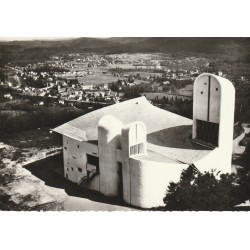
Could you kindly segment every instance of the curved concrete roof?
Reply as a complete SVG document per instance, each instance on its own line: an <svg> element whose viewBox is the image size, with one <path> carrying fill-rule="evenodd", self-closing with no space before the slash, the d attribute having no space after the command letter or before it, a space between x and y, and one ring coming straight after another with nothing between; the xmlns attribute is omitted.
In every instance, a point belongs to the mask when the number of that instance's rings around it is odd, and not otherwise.
<svg viewBox="0 0 250 250"><path fill-rule="evenodd" d="M137 121L141 121L145 123L147 130L147 134L148 150L154 152L170 159L176 162L181 162L190 164L210 152L211 150L195 143L191 140L192 126L192 120L164 110L156 107L149 103L145 97L140 97L102 108L82 116L60 126L54 129L54 131L78 140L87 141L97 141L97 128L99 120L105 115L111 115L120 120L125 125Z"/></svg>
<svg viewBox="0 0 250 250"><path fill-rule="evenodd" d="M73 127L78 130L81 130L85 132L87 141L93 140L97 140L97 126L100 119L105 115L111 115L118 119L125 125L132 122L136 121L140 121L144 122L147 128L148 134L164 129L175 126L186 125L192 125L192 120L186 118L167 111L161 109L156 107L149 103L145 97L140 97L126 101L106 107L97 110L70 121L66 124L70 125L70 129ZM69 132L66 127L63 125L54 129L54 131L64 134Z"/></svg>

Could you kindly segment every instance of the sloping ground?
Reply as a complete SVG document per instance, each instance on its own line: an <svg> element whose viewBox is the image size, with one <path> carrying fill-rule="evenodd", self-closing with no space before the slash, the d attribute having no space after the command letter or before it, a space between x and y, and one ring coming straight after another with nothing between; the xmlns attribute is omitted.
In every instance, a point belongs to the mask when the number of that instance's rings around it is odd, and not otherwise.
<svg viewBox="0 0 250 250"><path fill-rule="evenodd" d="M49 133L49 129L42 129L40 130L33 130L9 135L1 136L0 151L0 202L6 205L11 210L40 210L45 208L51 210L57 210L62 208L61 203L63 202L65 194L59 190L51 189L44 185L44 182L33 176L30 172L23 168L24 165L46 157L49 155L57 154L61 149L60 143Z"/></svg>
<svg viewBox="0 0 250 250"><path fill-rule="evenodd" d="M43 129L26 131L7 135L0 137L0 210L29 211L110 211L126 211L134 209L113 204L109 204L105 200L99 199L92 199L91 195L87 196L83 193L70 183L66 183L64 178L60 178L60 176L53 171L58 167L63 168L62 162L61 147L61 137L54 133L52 135L48 127Z"/></svg>

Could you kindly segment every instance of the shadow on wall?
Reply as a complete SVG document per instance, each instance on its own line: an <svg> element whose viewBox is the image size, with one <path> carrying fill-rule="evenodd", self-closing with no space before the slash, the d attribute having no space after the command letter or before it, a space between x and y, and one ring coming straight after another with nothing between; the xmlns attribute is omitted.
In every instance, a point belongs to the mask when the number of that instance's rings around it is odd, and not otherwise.
<svg viewBox="0 0 250 250"><path fill-rule="evenodd" d="M93 201L122 206L129 206L125 204L121 197L116 198L112 198L106 197L97 192L78 187L78 185L65 179L63 175L63 154L58 154L29 164L23 167L29 171L35 176L41 180L45 182L45 185L56 188L63 189L69 196L85 198Z"/></svg>
<svg viewBox="0 0 250 250"><path fill-rule="evenodd" d="M148 134L147 135L147 142L153 144L160 146L174 148L187 149L200 150L204 150L204 147L193 142L191 136L192 138L192 125L181 125L183 126L178 126L165 129L161 130Z"/></svg>

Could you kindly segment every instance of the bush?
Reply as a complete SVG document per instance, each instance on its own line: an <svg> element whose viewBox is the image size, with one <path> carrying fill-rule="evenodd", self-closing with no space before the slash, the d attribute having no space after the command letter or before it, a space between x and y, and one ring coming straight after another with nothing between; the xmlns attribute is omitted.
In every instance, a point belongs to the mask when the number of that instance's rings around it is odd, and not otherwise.
<svg viewBox="0 0 250 250"><path fill-rule="evenodd" d="M179 182L175 183L171 182L168 187L167 193L163 200L166 205L163 209L167 210L210 211L216 211L233 210L234 206L242 202L240 199L241 195L240 196L241 191L240 186L236 184L236 175L232 174L223 174L215 173L214 171L210 172L201 173L196 170L193 166L191 166L182 172L181 177Z"/></svg>

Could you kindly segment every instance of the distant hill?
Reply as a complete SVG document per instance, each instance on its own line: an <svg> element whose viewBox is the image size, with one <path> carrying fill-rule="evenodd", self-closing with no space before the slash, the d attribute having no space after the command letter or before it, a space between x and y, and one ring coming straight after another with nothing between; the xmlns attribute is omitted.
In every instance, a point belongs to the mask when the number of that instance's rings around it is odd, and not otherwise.
<svg viewBox="0 0 250 250"><path fill-rule="evenodd" d="M42 40L20 41L0 42L0 60L4 61L7 60L18 60L24 58L36 56L37 59L46 57L57 54L61 54L78 52L111 53L122 53L126 52L130 53L141 52L155 52L178 53L190 53L194 55L198 53L211 54L226 54L230 56L238 56L250 54L250 38L187 38L151 37L114 37L112 38L80 38L60 40Z"/></svg>
<svg viewBox="0 0 250 250"><path fill-rule="evenodd" d="M197 52L217 52L222 50L225 48L230 48L237 49L241 48L250 49L250 38L181 38L159 37L148 38L144 37L119 37L117 38L80 38L61 40L40 40L20 41L0 42L0 48L15 48L19 49L38 48L65 48L75 50L90 50L94 51L97 49L101 48L112 51L114 49L119 49L123 51L124 49L135 50L139 52L149 51L156 52L168 51L171 52L181 51L186 52L190 51Z"/></svg>
<svg viewBox="0 0 250 250"><path fill-rule="evenodd" d="M152 38L110 38L108 41L117 42L123 45L126 45L130 47L134 47L141 52L146 52L150 51L155 52L182 52L213 53L224 52L228 50L235 50L250 51L250 38L180 38L158 37Z"/></svg>

